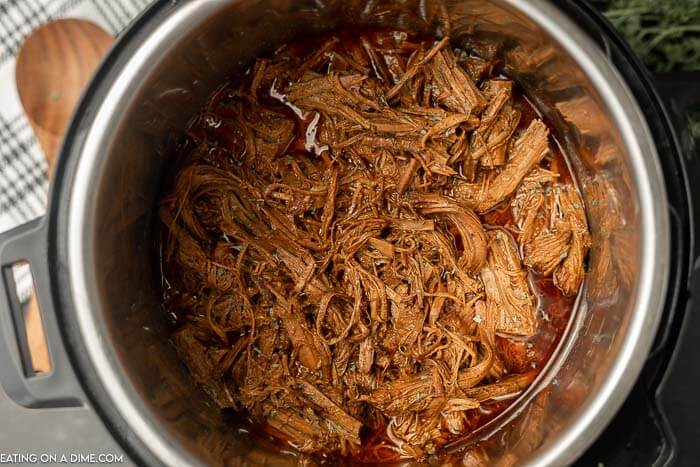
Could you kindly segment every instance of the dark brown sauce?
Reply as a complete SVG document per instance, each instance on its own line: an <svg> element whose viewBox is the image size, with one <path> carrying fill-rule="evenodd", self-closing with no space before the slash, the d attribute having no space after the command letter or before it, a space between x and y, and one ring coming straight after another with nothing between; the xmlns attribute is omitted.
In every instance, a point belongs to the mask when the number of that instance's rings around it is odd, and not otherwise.
<svg viewBox="0 0 700 467"><path fill-rule="evenodd" d="M516 374L534 370L538 372L544 367L557 347L571 317L577 297L565 297L550 278L530 274L530 281L539 302L537 334L529 338L496 337L496 352L504 362L508 373ZM235 163L245 145L239 131L235 129L235 123L226 109L233 101L232 94L239 81L240 77L221 88L206 105L207 112L193 120L187 134L207 135L205 139L217 141L219 145L209 151L225 151L211 153L212 164L218 166ZM324 459L331 460L334 465L350 463L377 463L396 462L401 460L399 454L386 447L389 443L384 426L374 429L366 429L362 436L363 443L361 451L350 458L323 455ZM260 96L268 107L285 115L295 122L295 135L284 153L307 153L307 130L312 122L313 114L302 118L291 108L273 97L268 92ZM197 296L184 296L173 291L165 278L171 278L175 272L170 270L166 258L160 258L164 292L164 305L175 326L181 324L185 312L197 300ZM518 395L485 404L478 410L471 410L468 415L472 431L495 419L510 407ZM562 147L552 135L550 139L550 153L541 165L545 168L559 174L559 180L563 183L572 183L574 179ZM503 227L514 232L515 226L509 200L481 217L486 225ZM518 131L524 130L535 118L543 118L522 90L516 87L514 94L515 105L522 112ZM285 436L269 426L251 423L250 429L261 445L280 450L279 439L285 440ZM330 34L300 40L286 46L289 50L299 54L309 53L329 38ZM363 48L357 37L372 30L362 29L359 34L357 30L331 33L340 36L342 47L347 51ZM217 115L218 121L208 121L206 115ZM426 44L432 43L434 39L425 39ZM455 238L459 243L459 236L455 230ZM454 441L464 437L456 435ZM193 144L189 140L184 146Z"/></svg>

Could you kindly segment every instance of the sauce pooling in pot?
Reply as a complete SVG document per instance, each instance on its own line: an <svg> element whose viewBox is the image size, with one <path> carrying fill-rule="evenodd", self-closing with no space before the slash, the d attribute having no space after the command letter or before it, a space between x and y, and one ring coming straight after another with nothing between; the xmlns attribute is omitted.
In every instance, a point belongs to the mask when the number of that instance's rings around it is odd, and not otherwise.
<svg viewBox="0 0 700 467"><path fill-rule="evenodd" d="M583 277L589 237L584 208L564 156L546 124L513 82L500 74L497 50L454 49L447 39L426 38L399 31L364 29L331 33L284 46L268 58L258 58L245 75L222 87L190 125L178 167L161 201L160 215L164 227L162 260L166 310L174 316L173 344L193 377L221 408L241 413L264 439L282 439L302 453L365 462L395 461L402 458L426 459L449 442L465 437L503 412L531 383L552 354L568 322Z"/></svg>

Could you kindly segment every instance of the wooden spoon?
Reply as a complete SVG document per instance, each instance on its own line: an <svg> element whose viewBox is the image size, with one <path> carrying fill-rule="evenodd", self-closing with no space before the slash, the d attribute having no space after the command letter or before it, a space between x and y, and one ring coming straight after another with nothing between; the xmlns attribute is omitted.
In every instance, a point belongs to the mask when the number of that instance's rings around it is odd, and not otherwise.
<svg viewBox="0 0 700 467"><path fill-rule="evenodd" d="M113 38L99 26L84 20L66 19L48 22L32 32L25 40L18 53L15 74L18 93L26 114L43 151L51 172L61 139L74 108L85 86L103 57L112 45ZM37 373L50 371L51 366L36 299L33 293L24 316L33 369Z"/></svg>
<svg viewBox="0 0 700 467"><path fill-rule="evenodd" d="M85 86L103 57L111 46L113 39L108 33L93 23L84 20L67 19L48 22L32 32L25 40L19 51L17 58L15 75L19 96L30 123L43 150L48 163L51 169L63 133L74 108Z"/></svg>

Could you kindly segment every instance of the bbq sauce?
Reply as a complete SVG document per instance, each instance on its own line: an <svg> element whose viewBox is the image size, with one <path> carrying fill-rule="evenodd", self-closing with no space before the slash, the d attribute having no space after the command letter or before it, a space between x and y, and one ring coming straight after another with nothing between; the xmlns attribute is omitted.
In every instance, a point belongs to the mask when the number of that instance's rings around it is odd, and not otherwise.
<svg viewBox="0 0 700 467"><path fill-rule="evenodd" d="M530 273L529 282L538 300L537 333L529 338L496 336L496 353L503 362L508 375L531 371L541 371L557 347L574 311L576 297L567 297L556 286L552 278ZM327 158L329 153L313 154L312 148L315 122L312 113L303 115L284 102L284 97L273 87L260 93L260 99L272 109L287 116L295 124L295 135L284 152ZM320 456L334 465L350 463L388 463L401 461L401 455L387 447L390 443L385 425L374 429L364 428L362 434L362 446L359 452L351 457L343 457L333 454ZM381 33L385 30L362 28L303 39L283 46L295 55L303 55L311 53L332 36L338 37L345 50L361 49L360 37L373 31ZM188 134L208 135L222 143L232 153L240 151L242 136L230 126L231 122L209 120L206 113L192 121ZM177 276L162 255L160 259L166 309L176 326L183 322L186 311L197 298L172 293L168 279ZM496 419L518 399L519 393L499 400L485 403L478 409L469 411L470 432ZM562 147L554 136L550 136L549 153L540 166L559 174L559 182L574 183L574 178ZM481 217L485 225L516 231L515 223L510 205L512 197ZM516 86L513 93L514 105L522 113L517 131L524 131L535 118L543 118L523 91ZM250 421L251 431L262 445L279 450L279 440L285 440L284 434L266 425ZM238 79L220 89L211 99L206 108L215 109L218 116L226 116L225 109L237 88ZM222 160L213 147L209 155L216 166L234 162ZM325 74L332 63L314 71ZM456 234L457 250L464 249ZM448 442L452 442L465 437L461 434ZM425 38L424 43L431 44L435 39ZM550 135L555 134L550 124Z"/></svg>

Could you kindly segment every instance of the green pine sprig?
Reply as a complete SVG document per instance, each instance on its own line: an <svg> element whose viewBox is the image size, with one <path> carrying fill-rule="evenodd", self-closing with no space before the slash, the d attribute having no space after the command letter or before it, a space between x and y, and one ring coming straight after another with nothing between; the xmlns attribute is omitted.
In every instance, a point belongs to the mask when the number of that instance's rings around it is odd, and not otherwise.
<svg viewBox="0 0 700 467"><path fill-rule="evenodd" d="M605 14L615 27L620 31L650 69L659 72L668 72L680 70L700 70L700 0L611 0Z"/></svg>

